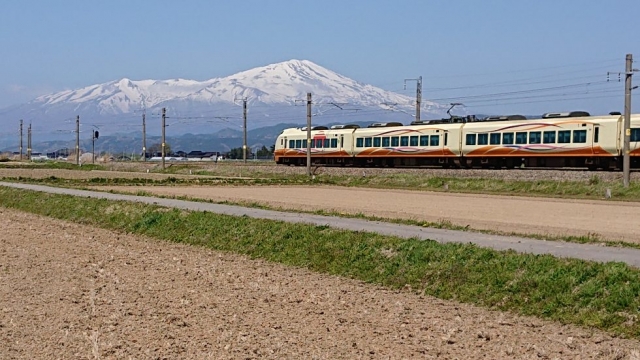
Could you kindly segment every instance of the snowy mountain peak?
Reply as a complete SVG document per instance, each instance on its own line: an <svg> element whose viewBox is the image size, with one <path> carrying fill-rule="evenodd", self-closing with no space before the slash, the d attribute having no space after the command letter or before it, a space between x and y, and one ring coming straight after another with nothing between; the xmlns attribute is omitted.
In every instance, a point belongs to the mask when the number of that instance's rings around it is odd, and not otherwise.
<svg viewBox="0 0 640 360"><path fill-rule="evenodd" d="M247 70L225 77L201 81L178 78L165 80L133 80L126 78L89 86L74 90L67 90L37 98L26 104L12 107L0 113L5 118L61 119L80 114L84 118L112 120L127 114L132 115L144 108L153 111L165 106L174 114L190 115L216 112L219 116L237 112L237 98L248 98L251 106L260 105L266 108L280 107L279 114L299 112L299 107L292 107L299 100L306 100L307 93L312 93L314 105L337 103L349 104L354 111L368 107L375 116L401 116L406 120L411 120L414 101L412 97L391 92L353 80L308 60L292 59ZM424 115L442 116L447 108L424 100ZM266 112L263 116L271 121L283 121Z"/></svg>

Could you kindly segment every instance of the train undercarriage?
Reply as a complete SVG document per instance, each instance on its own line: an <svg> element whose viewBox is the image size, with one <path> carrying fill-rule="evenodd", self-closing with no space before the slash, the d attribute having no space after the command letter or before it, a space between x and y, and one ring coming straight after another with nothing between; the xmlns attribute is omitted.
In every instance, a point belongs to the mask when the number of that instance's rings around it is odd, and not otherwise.
<svg viewBox="0 0 640 360"><path fill-rule="evenodd" d="M622 170L622 157L561 157L555 156L553 157L427 157L397 157L393 158L383 157L312 157L311 162L313 166L338 166L361 167L384 167L391 168L396 167L413 168L427 167L460 168L508 169L521 168L585 168L591 170L608 170L613 171ZM294 166L306 166L306 157L282 157L276 163ZM640 157L633 156L631 160L631 168L640 168Z"/></svg>

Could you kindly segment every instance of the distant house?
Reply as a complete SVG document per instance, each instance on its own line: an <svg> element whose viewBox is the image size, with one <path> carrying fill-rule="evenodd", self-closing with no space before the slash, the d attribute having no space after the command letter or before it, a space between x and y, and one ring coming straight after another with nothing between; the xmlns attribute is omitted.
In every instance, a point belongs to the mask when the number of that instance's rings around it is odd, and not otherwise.
<svg viewBox="0 0 640 360"><path fill-rule="evenodd" d="M188 153L186 156L189 161L217 161L221 153L217 152L205 152L197 150Z"/></svg>
<svg viewBox="0 0 640 360"><path fill-rule="evenodd" d="M33 152L32 151L30 160L33 161L44 161L48 160L48 157L46 155L39 153Z"/></svg>
<svg viewBox="0 0 640 360"><path fill-rule="evenodd" d="M49 152L46 154L48 158L53 159L65 159L69 157L69 156L72 152L73 151L67 148L63 148L57 150L53 152Z"/></svg>

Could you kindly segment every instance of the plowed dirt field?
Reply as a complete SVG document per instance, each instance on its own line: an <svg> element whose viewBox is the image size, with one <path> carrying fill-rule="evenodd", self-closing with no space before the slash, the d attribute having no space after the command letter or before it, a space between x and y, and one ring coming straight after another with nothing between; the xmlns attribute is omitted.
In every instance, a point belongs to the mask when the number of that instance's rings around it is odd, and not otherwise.
<svg viewBox="0 0 640 360"><path fill-rule="evenodd" d="M406 291L395 292L347 279L318 274L230 254L127 235L0 208L0 347L0 359L71 358L170 358L181 359L274 358L283 359L319 358L336 359L367 358L511 359L552 358L639 359L640 341L613 338L601 332L503 313L417 295Z"/></svg>

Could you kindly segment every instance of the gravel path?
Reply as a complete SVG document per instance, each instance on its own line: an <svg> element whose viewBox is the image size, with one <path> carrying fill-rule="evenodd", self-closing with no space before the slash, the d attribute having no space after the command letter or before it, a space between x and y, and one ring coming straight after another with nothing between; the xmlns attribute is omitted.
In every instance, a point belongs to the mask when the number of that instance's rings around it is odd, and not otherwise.
<svg viewBox="0 0 640 360"><path fill-rule="evenodd" d="M295 186L225 187L145 186L125 187L109 186L100 189L136 192L141 191L168 196L184 196L221 201L258 203L289 210L324 210L352 214L360 213L377 217L435 222L445 220L459 226L468 226L473 229L496 230L526 234L585 236L591 234L606 240L640 243L640 224L637 220L640 212L640 203L503 196L399 190L388 190L323 186Z"/></svg>
<svg viewBox="0 0 640 360"><path fill-rule="evenodd" d="M350 359L354 358L489 359L566 359L640 359L640 341L613 338L601 332L493 311L404 292L397 292L351 280L318 274L234 255L127 235L4 209L0 209L0 326L0 359L69 358L117 359L132 358L219 359L284 358Z"/></svg>

